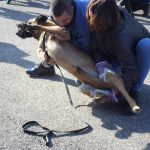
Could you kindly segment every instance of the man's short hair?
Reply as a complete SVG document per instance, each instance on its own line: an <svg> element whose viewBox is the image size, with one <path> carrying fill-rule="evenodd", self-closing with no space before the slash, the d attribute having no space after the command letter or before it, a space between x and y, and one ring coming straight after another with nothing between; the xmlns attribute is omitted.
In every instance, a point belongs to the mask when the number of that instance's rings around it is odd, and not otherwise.
<svg viewBox="0 0 150 150"><path fill-rule="evenodd" d="M64 11L68 11L68 13L71 9L73 2L73 0L51 0L50 5L50 12L52 16L54 16L58 17L62 15Z"/></svg>

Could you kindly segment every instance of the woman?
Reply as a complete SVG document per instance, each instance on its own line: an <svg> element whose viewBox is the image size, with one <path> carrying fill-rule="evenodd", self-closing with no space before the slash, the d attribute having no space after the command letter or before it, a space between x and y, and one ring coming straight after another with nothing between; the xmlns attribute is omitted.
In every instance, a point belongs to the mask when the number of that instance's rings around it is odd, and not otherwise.
<svg viewBox="0 0 150 150"><path fill-rule="evenodd" d="M125 86L127 90L134 99L137 99L138 94L140 91L144 81L148 73L150 66L150 34L144 27L128 14L122 10L119 9L115 1L116 0L92 0L89 5L87 11L87 17L89 24L90 29L92 32L92 41L91 46L93 59L94 59L96 63L103 61L107 61L112 65L115 72L121 71L122 76Z"/></svg>

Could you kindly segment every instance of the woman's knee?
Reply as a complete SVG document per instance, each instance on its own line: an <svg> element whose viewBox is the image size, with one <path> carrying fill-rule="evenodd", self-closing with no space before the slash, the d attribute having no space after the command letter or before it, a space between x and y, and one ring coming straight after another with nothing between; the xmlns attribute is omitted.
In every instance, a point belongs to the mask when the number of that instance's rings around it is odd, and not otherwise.
<svg viewBox="0 0 150 150"><path fill-rule="evenodd" d="M138 51L142 50L143 53L145 53L145 52L150 54L150 38L145 38L141 39L138 43L136 47L136 51Z"/></svg>

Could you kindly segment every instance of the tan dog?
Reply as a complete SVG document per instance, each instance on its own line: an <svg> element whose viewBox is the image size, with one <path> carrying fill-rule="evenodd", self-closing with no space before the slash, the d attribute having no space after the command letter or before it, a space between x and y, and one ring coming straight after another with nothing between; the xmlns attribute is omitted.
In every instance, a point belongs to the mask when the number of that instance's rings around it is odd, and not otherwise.
<svg viewBox="0 0 150 150"><path fill-rule="evenodd" d="M111 73L107 73L106 77L108 84L107 84L103 81L99 80L98 73L95 69L95 65L92 59L85 53L68 42L59 42L59 41L55 39L53 35L56 33L58 33L65 38L69 38L65 35L67 35L62 28L58 26L54 23L50 21L45 19L44 21L36 21L38 20L31 21L26 24L21 25L23 24L18 25L19 28L25 30L23 31L29 32L31 33L33 37L39 40L39 44L38 49L45 51L46 50L42 48L46 48L47 50L48 55L54 59L58 65L65 69L66 70L78 79L83 83L92 85L92 89L89 89L89 91L82 91L83 93L88 95L88 96L92 97L94 95L91 95L91 90L100 89L115 89L118 93L122 94L129 104L131 108L134 113L139 113L140 109L135 102L129 95L127 91L125 89L122 79L118 76ZM99 96L102 94L98 95Z"/></svg>

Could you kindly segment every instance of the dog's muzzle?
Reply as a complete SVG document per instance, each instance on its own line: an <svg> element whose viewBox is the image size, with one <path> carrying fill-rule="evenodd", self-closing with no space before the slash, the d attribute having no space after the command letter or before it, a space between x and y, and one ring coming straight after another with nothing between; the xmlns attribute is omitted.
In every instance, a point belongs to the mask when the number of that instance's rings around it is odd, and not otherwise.
<svg viewBox="0 0 150 150"><path fill-rule="evenodd" d="M18 32L16 33L19 37L23 39L33 37L32 31L31 31L27 28L27 24L25 23L20 23L22 24L17 24L18 30Z"/></svg>
<svg viewBox="0 0 150 150"><path fill-rule="evenodd" d="M24 39L27 38L33 37L34 35L33 34L33 30L36 29L31 27L33 26L29 26L33 23L36 23L41 25L46 22L48 18L45 16L41 15L35 18L33 18L27 21L27 23L25 23L17 24L18 30L18 32L16 34L20 37Z"/></svg>

